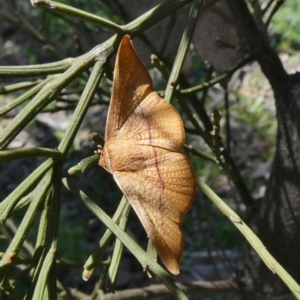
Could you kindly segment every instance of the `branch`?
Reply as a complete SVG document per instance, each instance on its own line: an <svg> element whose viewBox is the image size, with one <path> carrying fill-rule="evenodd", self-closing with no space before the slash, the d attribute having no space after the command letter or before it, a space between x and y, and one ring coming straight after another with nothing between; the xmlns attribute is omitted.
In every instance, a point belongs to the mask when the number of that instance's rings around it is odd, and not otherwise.
<svg viewBox="0 0 300 300"><path fill-rule="evenodd" d="M276 52L270 47L269 42L267 38L264 34L258 27L247 6L245 0L237 0L233 1L227 0L227 4L231 12L236 23L236 25L248 46L257 58L257 60L263 72L270 82L271 85L275 93L285 80L287 76L287 74Z"/></svg>
<svg viewBox="0 0 300 300"><path fill-rule="evenodd" d="M72 6L66 5L55 1L37 0L31 0L31 5L32 3L33 7L37 7L41 6L51 10L55 12L85 20L95 24L100 27L105 28L112 31L116 33L122 33L123 31L121 27L115 23L91 13L75 8Z"/></svg>
<svg viewBox="0 0 300 300"><path fill-rule="evenodd" d="M238 70L250 62L254 60L254 56L249 56L247 57L241 61L240 61L234 66L228 70L201 84L196 86L180 90L180 94L187 95L199 92L206 89L207 88L215 85L230 77L232 75Z"/></svg>
<svg viewBox="0 0 300 300"><path fill-rule="evenodd" d="M199 178L198 185L201 190L218 208L236 227L243 235L247 240L251 246L257 253L264 263L269 269L272 273L277 274L290 290L296 297L296 299L300 299L300 287L297 283L291 276L275 259L267 250L261 241L239 216L220 198L203 182Z"/></svg>
<svg viewBox="0 0 300 300"><path fill-rule="evenodd" d="M190 283L184 284L181 283L177 284L181 291L189 294L196 293L198 297L201 295L223 294L238 290L238 285L231 279L220 281L208 281L210 282L202 281L194 281ZM159 297L170 296L170 293L164 284L158 284L156 285L152 285L147 287L141 288L130 289L122 291L118 291L114 294L106 294L105 297L106 300L124 300L128 299L132 300L137 299L150 299Z"/></svg>

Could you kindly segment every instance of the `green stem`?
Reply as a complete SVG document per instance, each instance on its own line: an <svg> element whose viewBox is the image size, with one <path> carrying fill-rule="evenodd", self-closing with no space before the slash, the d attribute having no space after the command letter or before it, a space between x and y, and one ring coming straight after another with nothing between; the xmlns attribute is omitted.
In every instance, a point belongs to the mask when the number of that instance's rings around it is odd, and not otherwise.
<svg viewBox="0 0 300 300"><path fill-rule="evenodd" d="M31 0L32 5L35 7L39 7L39 6L47 8L54 12L63 14L69 16L75 17L79 19L87 21L95 24L100 27L110 30L116 33L121 34L123 33L122 27L119 25L106 19L100 17L96 15L61 3L55 1L41 0Z"/></svg>
<svg viewBox="0 0 300 300"><path fill-rule="evenodd" d="M75 166L71 167L68 171L69 174L72 175L78 172L82 172L83 173L91 167L97 165L99 161L99 154L94 154L94 155L84 158L80 163Z"/></svg>
<svg viewBox="0 0 300 300"><path fill-rule="evenodd" d="M0 262L0 281L3 285L3 281L6 276L8 271L13 265L14 258L18 253L24 241L34 219L39 207L40 203L44 200L45 196L51 185L52 171L49 171L44 177L44 179L40 183L35 191L35 194L31 203L17 231L9 245L7 249Z"/></svg>
<svg viewBox="0 0 300 300"><path fill-rule="evenodd" d="M230 77L233 73L250 62L254 60L253 56L248 56L248 57L239 62L233 67L227 71L221 74L202 84L189 88L185 89L181 89L180 92L181 94L186 95L196 93L206 89L216 84L221 82L225 79Z"/></svg>
<svg viewBox="0 0 300 300"><path fill-rule="evenodd" d="M89 280L92 276L94 272L96 267L99 265L105 251L107 247L113 236L113 233L108 229L107 229L99 242L98 246L96 248L90 256L86 262L84 266L84 271L82 276L85 280ZM112 219L115 223L118 223L120 219L123 212L124 211L126 211L131 207L125 196L123 196L117 209Z"/></svg>
<svg viewBox="0 0 300 300"><path fill-rule="evenodd" d="M69 58L53 63L35 65L10 66L0 66L0 78L10 78L23 77L42 76L61 73L70 68L74 62L75 60L74 58ZM75 59L77 60L78 58Z"/></svg>
<svg viewBox="0 0 300 300"><path fill-rule="evenodd" d="M165 17L169 15L180 8L191 2L191 0L168 0L158 5L133 21L127 24L122 26L123 30L128 33L133 37L144 31L155 24L160 21Z"/></svg>
<svg viewBox="0 0 300 300"><path fill-rule="evenodd" d="M13 120L0 135L0 149L4 150L15 137L43 108L54 100L61 89L71 82L75 78L92 64L94 60L103 58L106 59L113 48L116 37L116 35L106 42L97 46L86 54L75 60L74 64L62 74L58 75L55 79L42 88L36 96L31 101ZM89 89L87 90L88 84L86 87L81 97L91 96ZM76 109L73 118L78 118L78 109ZM67 133L72 130L71 126L68 127Z"/></svg>
<svg viewBox="0 0 300 300"><path fill-rule="evenodd" d="M32 88L21 95L13 101L2 108L0 110L0 116L6 115L5 114L26 101L38 93L41 89L44 86L52 80L53 80L53 76L50 76Z"/></svg>
<svg viewBox="0 0 300 300"><path fill-rule="evenodd" d="M28 148L24 149L20 149L12 150L0 151L0 162L15 160L26 158L43 157L51 158L55 160L58 160L62 158L62 154L57 150L56 149L40 148Z"/></svg>
<svg viewBox="0 0 300 300"><path fill-rule="evenodd" d="M30 287L26 295L27 299L31 299L39 276L40 268L44 259L45 254L45 250L47 238L47 230L48 226L51 222L50 215L51 211L50 211L49 207L51 207L51 201L53 198L53 187L47 195L42 212L40 219L37 237L35 247L35 251L33 257L31 261L31 269L30 273L32 277L32 282Z"/></svg>
<svg viewBox="0 0 300 300"><path fill-rule="evenodd" d="M60 214L62 187L61 181L62 175L63 161L55 165L53 171L53 196L51 200L51 204L50 215L46 233L46 247L45 251L46 255L41 268L40 272L38 275L38 277L36 286L32 300L47 299L45 295L50 299L55 299L57 295L56 276L56 266L57 244L57 239L59 224Z"/></svg>
<svg viewBox="0 0 300 300"><path fill-rule="evenodd" d="M114 250L112 256L110 265L108 271L106 281L106 285L113 293L117 279L117 278L120 267L121 260L123 247L123 244L118 238L115 243ZM119 225L120 226L121 230L126 231L126 229L128 218L131 208L131 206L125 197L124 196L122 197L126 199L126 204L125 209L122 210L122 214L120 218Z"/></svg>
<svg viewBox="0 0 300 300"><path fill-rule="evenodd" d="M229 175L235 186L241 198L247 207L251 209L253 208L254 201L251 194L248 189L233 159L228 153L224 147L220 136L213 138L212 135L202 129L194 115L191 111L189 106L187 104L182 98L182 95L178 93L177 96L180 105L186 114L198 133L204 140L207 145L208 145L215 155L218 163ZM218 138L218 143L221 147L214 147L214 143Z"/></svg>
<svg viewBox="0 0 300 300"><path fill-rule="evenodd" d="M49 159L41 165L17 187L14 191L1 202L0 207L0 227L1 227L3 223L4 223L11 213L16 205L26 192L28 192L35 183L53 166L53 159Z"/></svg>
<svg viewBox="0 0 300 300"><path fill-rule="evenodd" d="M26 206L31 202L32 198L32 192L30 193L18 201L18 202L14 208L12 212L13 214L16 211L21 209Z"/></svg>
<svg viewBox="0 0 300 300"><path fill-rule="evenodd" d="M200 5L202 4L202 0L193 0L188 19L181 41L173 66L165 92L165 100L170 102L174 93L174 88L176 88L177 82L189 48L192 38L195 26L197 21L197 17Z"/></svg>
<svg viewBox="0 0 300 300"><path fill-rule="evenodd" d="M0 88L0 94L7 94L13 92L19 91L20 90L29 88L35 86L41 82L41 80L36 80L38 81L27 82L23 82L9 85L1 87Z"/></svg>
<svg viewBox="0 0 300 300"><path fill-rule="evenodd" d="M98 87L103 74L103 66L107 58L111 51L103 51L99 59L94 66L90 76L81 96L81 97L72 117L70 124L67 129L63 137L59 146L58 145L58 150L65 154L66 154L70 147L80 127L92 100ZM109 40L111 44L107 46L110 50L115 40L115 38Z"/></svg>
<svg viewBox="0 0 300 300"><path fill-rule="evenodd" d="M83 201L88 208L94 213L96 217L104 223L114 234L134 255L139 261L143 265L148 265L153 273L158 277L159 277L169 290L175 297L175 299L187 300L187 298L181 290L177 287L172 278L163 268L149 257L148 257L147 253L140 248L139 245L122 230L120 228L113 220L84 193L71 184L67 178L63 178L63 183L74 195Z"/></svg>
<svg viewBox="0 0 300 300"><path fill-rule="evenodd" d="M297 283L287 272L275 259L266 249L266 248L255 234L229 206L220 198L203 182L199 178L198 183L200 188L207 197L218 207L221 212L229 218L229 219L237 228L244 236L266 265L273 273L278 275L296 297L298 299L300 299L300 287Z"/></svg>
<svg viewBox="0 0 300 300"><path fill-rule="evenodd" d="M204 152L200 150L195 148L191 145L184 145L184 149L194 155L209 161L216 163L218 162L216 158L215 157Z"/></svg>

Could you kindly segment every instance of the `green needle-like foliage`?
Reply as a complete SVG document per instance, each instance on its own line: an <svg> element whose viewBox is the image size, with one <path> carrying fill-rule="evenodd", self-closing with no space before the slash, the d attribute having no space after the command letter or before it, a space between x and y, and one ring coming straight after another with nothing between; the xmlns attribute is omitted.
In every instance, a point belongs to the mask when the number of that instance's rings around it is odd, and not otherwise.
<svg viewBox="0 0 300 300"><path fill-rule="evenodd" d="M65 20L79 20L85 24L111 32L111 37L92 49L76 57L62 59L52 63L22 66L0 66L0 78L22 78L24 81L0 87L0 95L13 95L14 100L0 109L0 117L5 116L17 107L23 107L20 111L6 127L0 131L0 164L22 159L46 159L4 199L0 202L0 227L4 225L8 219L22 211L26 211L15 233L5 251L1 252L0 269L0 296L9 294L12 299L59 299L58 294L57 265L66 263L57 256L60 213L64 186L69 190L106 226L106 230L84 265L83 279L88 280L94 275L97 268L103 266L103 273L95 294L103 295L105 285L114 291L122 258L123 245L138 259L142 269L147 270L151 276L159 279L176 299L188 299L171 276L156 261L156 251L150 242L146 253L126 232L128 217L131 207L126 198L122 197L112 219L89 197L62 174L76 136L93 101L102 92L106 96L100 86L104 74L111 78L111 72L107 63L124 35L128 34L132 37L143 36L144 32L164 18L173 14L186 5L190 10L173 66L169 69L157 56L153 56L153 63L167 81L165 96L167 101L177 98L181 110L189 122L186 132L202 137L211 154L206 153L191 145L184 145L188 153L222 167L226 171L247 207L252 205L254 201L234 161L224 147L221 135L220 121L222 116L218 109L214 109L210 121L202 105L197 107L198 116L195 115L184 97L195 94L227 79L237 70L254 59L253 55L249 55L227 71L213 77L206 82L189 88L181 89L179 85L181 72L191 43L198 16L204 0L167 0L125 25L119 25L113 21L59 2L44 0L30 0L34 9L47 9L58 14ZM48 107L60 99L67 88L80 80L85 82L79 100L67 102L72 110L72 117L56 149L42 148L10 149L9 147L18 135L41 113L47 111ZM233 211L205 184L199 179L199 187L229 219L245 237L272 272L277 273L294 295L300 300L300 287L264 247L260 241L239 216ZM18 273L21 279L24 273L31 275L30 284L24 295L20 296L14 285L12 270L14 266L22 263L27 267ZM82 157L81 163L69 169L69 174L82 173L98 163L99 155L95 154L86 158ZM22 248L34 224L38 224L33 256L23 255ZM47 39L23 16L19 20L25 31L38 41L44 44ZM211 128L211 132L201 125L197 118L206 114L206 122ZM100 136L92 135L93 139L101 146L104 140ZM107 258L107 248L114 244L111 257ZM47 46L54 53L58 52L52 44ZM72 294L71 290L65 287L64 294ZM108 103L101 99L98 103ZM1 19L6 17L0 12ZM16 19L10 22L19 23Z"/></svg>

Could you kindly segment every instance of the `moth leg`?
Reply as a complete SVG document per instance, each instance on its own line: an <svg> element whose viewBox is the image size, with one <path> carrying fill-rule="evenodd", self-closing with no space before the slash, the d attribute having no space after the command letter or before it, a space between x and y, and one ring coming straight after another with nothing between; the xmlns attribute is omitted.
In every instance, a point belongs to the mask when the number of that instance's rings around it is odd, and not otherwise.
<svg viewBox="0 0 300 300"><path fill-rule="evenodd" d="M103 149L101 145L97 145L97 147L98 149L93 152L96 154L101 155L103 150Z"/></svg>

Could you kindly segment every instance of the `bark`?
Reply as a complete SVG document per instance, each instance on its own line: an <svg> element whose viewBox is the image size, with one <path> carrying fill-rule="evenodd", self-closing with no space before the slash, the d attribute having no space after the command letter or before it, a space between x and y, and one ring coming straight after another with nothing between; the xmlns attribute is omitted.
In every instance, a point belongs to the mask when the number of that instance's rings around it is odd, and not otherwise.
<svg viewBox="0 0 300 300"><path fill-rule="evenodd" d="M300 274L299 270L300 262L300 232L299 227L300 201L300 174L299 170L300 162L300 140L299 136L300 125L299 110L300 98L300 73L288 76L282 88L282 94L276 96L278 128L277 139L276 153L266 195L260 206L258 222L258 233L265 245L275 257L286 269L294 278L298 282L300 282ZM270 284L269 289L279 292L284 289L278 281L276 277L268 271L260 264L259 272L261 278L260 285L265 286Z"/></svg>
<svg viewBox="0 0 300 300"><path fill-rule="evenodd" d="M300 73L290 75L286 73L276 52L270 47L266 34L259 29L251 15L244 0L227 1L235 21L247 45L255 54L263 72L268 79L274 92L277 114L278 129L276 151L271 173L264 199L260 202L256 217L253 224L257 229L257 234L270 252L287 271L293 276L296 281L300 282L300 232L299 228L300 202L300 90ZM255 264L250 255L246 262L253 281L253 289L258 293L276 295L286 292L286 287L279 278L268 270L261 260L255 258Z"/></svg>

